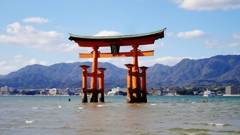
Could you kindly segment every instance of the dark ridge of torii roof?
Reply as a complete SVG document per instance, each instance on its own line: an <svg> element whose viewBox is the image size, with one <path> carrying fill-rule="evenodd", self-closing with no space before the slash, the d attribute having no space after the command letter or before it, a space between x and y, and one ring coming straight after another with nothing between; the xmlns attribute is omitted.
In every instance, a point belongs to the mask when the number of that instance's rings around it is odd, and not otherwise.
<svg viewBox="0 0 240 135"><path fill-rule="evenodd" d="M164 31L167 29L165 28L164 28L160 30L147 33L138 34L128 35L109 36L89 36L77 35L69 33L70 37L69 36L69 40L74 40L80 46L84 47L101 46L99 47L109 46L112 44L117 44L121 46L133 45L134 44L140 45L149 44L153 44L155 40L159 39L164 37Z"/></svg>

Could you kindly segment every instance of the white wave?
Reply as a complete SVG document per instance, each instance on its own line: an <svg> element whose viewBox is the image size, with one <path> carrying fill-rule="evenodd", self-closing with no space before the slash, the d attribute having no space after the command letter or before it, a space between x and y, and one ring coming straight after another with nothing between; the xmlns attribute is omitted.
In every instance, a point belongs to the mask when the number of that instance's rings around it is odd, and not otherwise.
<svg viewBox="0 0 240 135"><path fill-rule="evenodd" d="M61 106L58 106L58 108L61 108Z"/></svg>
<svg viewBox="0 0 240 135"><path fill-rule="evenodd" d="M216 123L215 125L218 126L224 126L225 124Z"/></svg>
<svg viewBox="0 0 240 135"><path fill-rule="evenodd" d="M25 123L27 124L31 124L35 122L34 120L26 120Z"/></svg>
<svg viewBox="0 0 240 135"><path fill-rule="evenodd" d="M84 109L84 107L78 107L78 109Z"/></svg>
<svg viewBox="0 0 240 135"><path fill-rule="evenodd" d="M196 135L193 133L187 133L187 135Z"/></svg>
<svg viewBox="0 0 240 135"><path fill-rule="evenodd" d="M105 105L97 105L97 107L103 107Z"/></svg>
<svg viewBox="0 0 240 135"><path fill-rule="evenodd" d="M207 123L208 125L219 126L226 126L226 124L218 123Z"/></svg>
<svg viewBox="0 0 240 135"><path fill-rule="evenodd" d="M154 106L158 104L149 104Z"/></svg>

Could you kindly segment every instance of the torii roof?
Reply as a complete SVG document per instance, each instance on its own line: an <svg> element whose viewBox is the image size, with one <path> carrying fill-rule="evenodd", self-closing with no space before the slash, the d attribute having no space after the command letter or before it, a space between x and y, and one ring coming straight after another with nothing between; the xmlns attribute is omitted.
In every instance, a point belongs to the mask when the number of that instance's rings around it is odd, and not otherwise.
<svg viewBox="0 0 240 135"><path fill-rule="evenodd" d="M147 33L128 35L109 36L88 36L76 35L69 33L70 37L69 36L69 40L74 40L79 46L84 47L91 47L95 46L102 47L107 47L113 44L117 44L121 46L142 45L153 44L155 40L159 39L164 37L164 31L167 29L166 28L156 31Z"/></svg>

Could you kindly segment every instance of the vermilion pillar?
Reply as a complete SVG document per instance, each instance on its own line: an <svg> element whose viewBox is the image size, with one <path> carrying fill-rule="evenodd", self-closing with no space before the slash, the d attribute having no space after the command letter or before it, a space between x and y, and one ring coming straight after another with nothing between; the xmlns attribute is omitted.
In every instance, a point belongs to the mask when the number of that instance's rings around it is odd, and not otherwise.
<svg viewBox="0 0 240 135"><path fill-rule="evenodd" d="M132 82L132 69L134 65L132 64L125 64L125 65L127 68L127 102L129 103L133 103L134 102L133 97Z"/></svg>
<svg viewBox="0 0 240 135"><path fill-rule="evenodd" d="M87 99L87 73L88 75L87 70L90 66L84 65L79 66L82 68L82 102L85 103L83 102L88 102Z"/></svg>
<svg viewBox="0 0 240 135"><path fill-rule="evenodd" d="M140 101L141 96L140 89L141 89L140 82L139 70L138 63L138 45L132 45L133 49L133 63L134 67L133 65L132 69L133 74L132 79L132 86L134 91L133 96L137 101L136 101L137 103L139 99Z"/></svg>
<svg viewBox="0 0 240 135"><path fill-rule="evenodd" d="M146 71L148 67L143 66L139 68L142 70L141 76L142 78L142 101L140 102L147 102L146 89Z"/></svg>
<svg viewBox="0 0 240 135"><path fill-rule="evenodd" d="M93 47L93 53L92 51L93 56L92 71L91 85L92 93L90 95L90 102L98 102L98 98L97 83L97 76L98 60L98 47L96 46Z"/></svg>
<svg viewBox="0 0 240 135"><path fill-rule="evenodd" d="M100 72L99 77L100 75L99 84L99 90L100 88L99 96L100 94L99 98L100 102L104 102L104 70L107 68L98 68L99 72Z"/></svg>

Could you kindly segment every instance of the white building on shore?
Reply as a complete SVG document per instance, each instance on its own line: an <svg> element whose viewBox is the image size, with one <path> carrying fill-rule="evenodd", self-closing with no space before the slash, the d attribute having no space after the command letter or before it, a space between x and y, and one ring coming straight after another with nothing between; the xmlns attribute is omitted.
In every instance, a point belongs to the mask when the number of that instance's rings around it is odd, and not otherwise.
<svg viewBox="0 0 240 135"><path fill-rule="evenodd" d="M106 94L111 96L116 95L116 93L121 92L125 92L126 90L122 88L122 89L119 87L115 87L117 88L112 88L111 91L110 91Z"/></svg>
<svg viewBox="0 0 240 135"><path fill-rule="evenodd" d="M56 95L57 93L57 89L55 88L51 88L53 89L49 89L49 94L52 95Z"/></svg>

